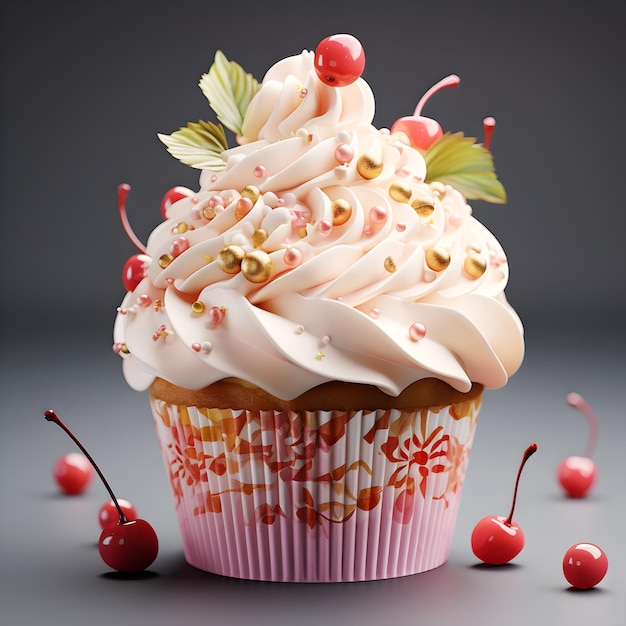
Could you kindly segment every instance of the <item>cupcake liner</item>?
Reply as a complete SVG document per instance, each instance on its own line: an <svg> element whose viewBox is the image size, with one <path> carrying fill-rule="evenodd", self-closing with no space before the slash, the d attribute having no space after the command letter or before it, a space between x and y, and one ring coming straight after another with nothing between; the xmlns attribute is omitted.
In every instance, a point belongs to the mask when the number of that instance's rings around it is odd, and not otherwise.
<svg viewBox="0 0 626 626"><path fill-rule="evenodd" d="M440 566L447 560L480 406L480 399L414 411L398 410L324 411L303 412L224 410L177 406L152 397L153 414L177 511L186 561L199 569L235 578L291 582L326 582L383 579L414 574Z"/></svg>

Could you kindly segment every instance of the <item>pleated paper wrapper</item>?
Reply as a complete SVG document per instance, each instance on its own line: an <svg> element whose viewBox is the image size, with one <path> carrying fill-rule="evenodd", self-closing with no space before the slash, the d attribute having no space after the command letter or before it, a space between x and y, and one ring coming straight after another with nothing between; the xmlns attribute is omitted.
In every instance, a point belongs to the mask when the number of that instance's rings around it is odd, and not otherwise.
<svg viewBox="0 0 626 626"><path fill-rule="evenodd" d="M153 414L179 521L185 557L189 564L204 571L244 579L292 582L343 582L393 578L423 572L444 564L448 558L457 512L480 406L480 399L414 411L398 410L326 411L301 412L224 410L178 406L152 398Z"/></svg>

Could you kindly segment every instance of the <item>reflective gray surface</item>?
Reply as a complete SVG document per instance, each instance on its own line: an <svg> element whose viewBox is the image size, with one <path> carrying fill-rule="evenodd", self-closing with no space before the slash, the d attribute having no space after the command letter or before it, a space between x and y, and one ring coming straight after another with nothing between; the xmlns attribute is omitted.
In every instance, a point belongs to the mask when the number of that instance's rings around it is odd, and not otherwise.
<svg viewBox="0 0 626 626"><path fill-rule="evenodd" d="M63 343L26 349L19 340L11 347L11 366L2 369L3 424L0 461L3 505L0 509L1 584L0 623L10 626L102 624L139 622L160 626L182 620L210 619L224 624L374 624L423 620L449 623L469 619L476 624L620 624L626 583L626 543L623 530L626 491L622 469L626 421L621 391L626 367L623 334L620 342L586 343L531 337L525 366L504 390L487 392L465 486L449 563L433 571L401 579L364 583L311 585L277 584L232 580L196 571L184 562L171 498L145 395L129 391L121 376L117 357L105 349L66 350ZM82 497L58 496L49 471L57 457L75 447L60 429L44 420L43 412L52 406L86 444L120 497L131 499L160 536L160 555L144 577L128 580L111 573L99 558L96 545L99 534L97 511L108 495L96 481ZM526 547L510 565L492 568L481 564L471 552L469 538L474 524L485 515L507 515L515 476L524 447L534 441L539 447L522 474L515 518L526 535ZM553 474L560 458L583 452L588 430L583 416L565 404L565 395L573 389L585 397L600 417L600 437L595 458L600 470L600 480L588 499L573 501L562 496ZM584 592L570 590L560 568L566 548L578 542L598 543L609 556L609 572L596 589Z"/></svg>

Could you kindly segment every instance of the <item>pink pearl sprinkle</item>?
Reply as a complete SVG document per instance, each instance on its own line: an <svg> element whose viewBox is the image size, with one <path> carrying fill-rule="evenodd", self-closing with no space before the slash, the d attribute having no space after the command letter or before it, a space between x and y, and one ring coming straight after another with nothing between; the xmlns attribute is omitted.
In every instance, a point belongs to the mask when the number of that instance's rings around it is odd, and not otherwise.
<svg viewBox="0 0 626 626"><path fill-rule="evenodd" d="M200 352L201 348L201 344L196 342L194 342L191 346L192 349L196 352Z"/></svg>
<svg viewBox="0 0 626 626"><path fill-rule="evenodd" d="M422 323L416 322L411 325L409 329L409 336L412 341L417 342L424 338L426 334L426 328Z"/></svg>
<svg viewBox="0 0 626 626"><path fill-rule="evenodd" d="M406 224L401 222L398 222L396 226L396 230L399 232L404 232L406 229Z"/></svg>
<svg viewBox="0 0 626 626"><path fill-rule="evenodd" d="M261 165L259 165L254 168L253 173L253 175L257 178L263 178L266 172L266 168Z"/></svg>
<svg viewBox="0 0 626 626"><path fill-rule="evenodd" d="M380 205L376 205L371 208L369 212L369 218L371 222L378 224L382 223L386 220L388 212L386 207Z"/></svg>
<svg viewBox="0 0 626 626"><path fill-rule="evenodd" d="M321 220L318 224L318 231L323 235L329 235L332 230L332 224L333 223L328 220L324 219L325 220Z"/></svg>
<svg viewBox="0 0 626 626"><path fill-rule="evenodd" d="M339 163L344 164L348 163L353 160L354 155L354 151L352 147L348 144L340 144L336 149L334 154L335 158Z"/></svg>
<svg viewBox="0 0 626 626"><path fill-rule="evenodd" d="M152 302L151 298L146 294L141 294L137 299L137 304L141 307L145 308L149 307Z"/></svg>
<svg viewBox="0 0 626 626"><path fill-rule="evenodd" d="M293 267L297 266L301 264L303 258L302 253L299 249L295 248L288 248L284 254L283 259L286 265Z"/></svg>
<svg viewBox="0 0 626 626"><path fill-rule="evenodd" d="M122 348L122 344L120 343L114 343L112 347L113 351L115 354L119 354Z"/></svg>
<svg viewBox="0 0 626 626"><path fill-rule="evenodd" d="M189 248L190 246L189 242L186 237L181 236L175 239L170 246L170 252L172 256L177 257Z"/></svg>
<svg viewBox="0 0 626 626"><path fill-rule="evenodd" d="M372 226L368 224L364 226L363 231L364 236L368 237L372 235L373 234L373 230Z"/></svg>
<svg viewBox="0 0 626 626"><path fill-rule="evenodd" d="M453 214L448 217L448 221L451 226L454 227L458 227L461 223L461 217L457 214Z"/></svg>
<svg viewBox="0 0 626 626"><path fill-rule="evenodd" d="M236 207L236 211L242 214L242 216L247 214L253 208L253 204L250 198L245 197L241 197L237 200Z"/></svg>
<svg viewBox="0 0 626 626"><path fill-rule="evenodd" d="M213 328L219 325L223 320L225 315L223 308L216 306L212 306L209 311L209 318L211 327Z"/></svg>
<svg viewBox="0 0 626 626"><path fill-rule="evenodd" d="M369 313L369 316L373 319L378 319L380 316L380 310L377 308L372 308Z"/></svg>

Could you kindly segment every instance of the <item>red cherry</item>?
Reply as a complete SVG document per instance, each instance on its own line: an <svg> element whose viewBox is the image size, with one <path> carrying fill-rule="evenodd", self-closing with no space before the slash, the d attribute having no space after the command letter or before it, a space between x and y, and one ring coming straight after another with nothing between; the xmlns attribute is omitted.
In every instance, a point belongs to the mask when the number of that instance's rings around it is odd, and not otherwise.
<svg viewBox="0 0 626 626"><path fill-rule="evenodd" d="M130 292L134 290L147 274L148 267L152 259L147 254L135 254L128 259L123 268L122 277L123 284L125 289Z"/></svg>
<svg viewBox="0 0 626 626"><path fill-rule="evenodd" d="M76 495L81 493L87 488L91 481L93 476L93 467L87 458L79 453L73 452L64 455L57 460L53 467L53 475L55 480L62 491L69 495Z"/></svg>
<svg viewBox="0 0 626 626"><path fill-rule="evenodd" d="M138 572L144 570L152 564L158 554L158 541L156 533L150 524L141 518L117 523L104 528L101 534L98 545L101 558L110 567L120 572Z"/></svg>
<svg viewBox="0 0 626 626"><path fill-rule="evenodd" d="M578 393L570 393L565 397L569 405L580 410L586 418L589 425L589 432L586 451L584 456L571 456L564 459L557 465L557 479L568 496L574 498L581 498L585 496L597 481L598 475L598 469L592 458L597 441L598 431L598 421L595 413L586 401Z"/></svg>
<svg viewBox="0 0 626 626"><path fill-rule="evenodd" d="M572 498L584 498L596 482L598 477L598 470L596 465L593 460L587 457L577 456L569 456L558 463L557 470L557 477L559 482L567 495Z"/></svg>
<svg viewBox="0 0 626 626"><path fill-rule="evenodd" d="M142 519L129 520L125 515L111 488L96 463L81 443L56 414L53 410L49 409L44 414L45 419L55 423L65 431L81 450L101 479L111 498L117 510L119 518L117 524L108 526L103 529L99 541L99 551L104 562L115 570L122 572L139 572L148 567L155 559L158 553L158 539L152 526Z"/></svg>
<svg viewBox="0 0 626 626"><path fill-rule="evenodd" d="M335 87L342 87L353 83L362 75L365 65L365 54L361 44L354 36L347 34L336 34L323 39L318 45L315 52L314 63L315 69L320 80L326 84Z"/></svg>
<svg viewBox="0 0 626 626"><path fill-rule="evenodd" d="M525 541L522 529L512 520L521 472L526 462L537 450L537 445L533 443L526 449L517 474L512 505L508 517L492 516L482 518L474 527L471 537L472 550L477 557L486 563L492 565L500 565L508 562L518 555L524 546Z"/></svg>
<svg viewBox="0 0 626 626"><path fill-rule="evenodd" d="M595 586L603 579L607 572L608 568L608 559L604 551L596 545L589 543L580 543L574 545L567 550L563 559L563 572L566 579L574 588L581 589L589 589Z"/></svg>
<svg viewBox="0 0 626 626"><path fill-rule="evenodd" d="M184 198L192 196L194 192L186 187L180 186L175 186L167 191L162 200L160 209L162 218L167 220L167 211L171 205Z"/></svg>
<svg viewBox="0 0 626 626"><path fill-rule="evenodd" d="M115 502L111 499L102 505L99 510L98 517L100 525L102 529L106 528L111 525L116 525L119 521L119 514ZM134 520L138 517L136 508L130 501L120 498L117 501L127 521Z"/></svg>
<svg viewBox="0 0 626 626"><path fill-rule="evenodd" d="M426 92L419 101L412 116L403 117L394 122L391 128L391 133L399 132L406 135L411 145L418 150L425 151L438 139L444 135L441 127L438 122L433 119L421 116L421 112L423 107L433 94L444 88L457 86L460 82L460 78L456 75L450 75L437 83Z"/></svg>

